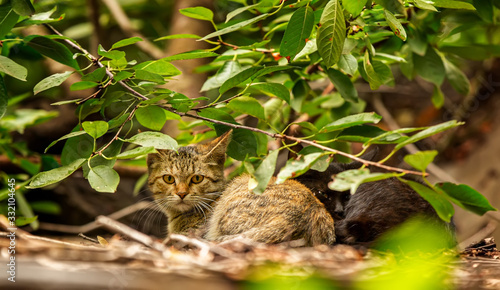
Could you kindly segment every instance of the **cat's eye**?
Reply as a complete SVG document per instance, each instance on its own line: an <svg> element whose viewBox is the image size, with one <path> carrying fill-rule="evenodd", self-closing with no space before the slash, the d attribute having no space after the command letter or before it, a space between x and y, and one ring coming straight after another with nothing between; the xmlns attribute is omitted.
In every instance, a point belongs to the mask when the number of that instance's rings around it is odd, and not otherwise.
<svg viewBox="0 0 500 290"><path fill-rule="evenodd" d="M164 174L163 179L167 184L171 184L175 183L175 178L171 175L165 175Z"/></svg>
<svg viewBox="0 0 500 290"><path fill-rule="evenodd" d="M201 183L203 181L204 177L205 176L199 175L195 175L191 178L191 182L195 184Z"/></svg>

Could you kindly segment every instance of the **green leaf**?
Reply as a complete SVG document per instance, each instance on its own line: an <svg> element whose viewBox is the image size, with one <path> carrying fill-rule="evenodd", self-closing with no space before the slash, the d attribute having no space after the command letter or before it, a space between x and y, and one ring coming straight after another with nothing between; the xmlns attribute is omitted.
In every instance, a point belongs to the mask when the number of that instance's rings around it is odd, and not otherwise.
<svg viewBox="0 0 500 290"><path fill-rule="evenodd" d="M44 153L46 153L48 150L50 148L56 144L58 142L62 140L68 139L74 137L87 134L87 132L85 131L76 131L69 133L58 139L49 144L49 146L45 149Z"/></svg>
<svg viewBox="0 0 500 290"><path fill-rule="evenodd" d="M2 72L15 78L24 81L26 81L26 79L28 72L26 68L20 65L8 58L4 56L0 55L0 72Z"/></svg>
<svg viewBox="0 0 500 290"><path fill-rule="evenodd" d="M215 57L219 56L217 53L209 51L199 50L195 50L193 51L192 51L181 53L168 57L161 59L164 61L166 61L171 62L169 61L183 60L196 59L200 58Z"/></svg>
<svg viewBox="0 0 500 290"><path fill-rule="evenodd" d="M181 14L191 18L202 20L211 21L213 20L213 12L209 9L204 7L198 6L196 7L191 7L178 10Z"/></svg>
<svg viewBox="0 0 500 290"><path fill-rule="evenodd" d="M255 171L253 174L257 182L248 189L252 190L256 194L262 194L266 188L274 173L277 159L280 150L272 150L266 157Z"/></svg>
<svg viewBox="0 0 500 290"><path fill-rule="evenodd" d="M414 66L416 73L426 80L433 83L438 86L442 85L445 75L445 70L442 59L437 53L434 48L428 46L425 56L421 56L417 54L414 54L413 57Z"/></svg>
<svg viewBox="0 0 500 290"><path fill-rule="evenodd" d="M248 156L253 156L257 155L257 139L253 132L243 129L233 129L231 140L232 141L228 144L227 153L230 157L240 161L244 160Z"/></svg>
<svg viewBox="0 0 500 290"><path fill-rule="evenodd" d="M104 192L113 193L115 192L120 180L118 173L112 168L105 166L101 165L90 169L87 178L92 188L99 192Z"/></svg>
<svg viewBox="0 0 500 290"><path fill-rule="evenodd" d="M420 151L414 154L407 155L404 157L404 161L416 169L425 172L426 169L429 164L432 163L435 157L439 153L435 150L431 150L433 151Z"/></svg>
<svg viewBox="0 0 500 290"><path fill-rule="evenodd" d="M383 83L382 79L381 78L377 73L370 60L369 54L367 50L364 56L363 63L363 67L366 74L366 78L369 83L371 89L373 90L377 90Z"/></svg>
<svg viewBox="0 0 500 290"><path fill-rule="evenodd" d="M151 61L147 61L137 65L132 68L137 71L138 71L142 70L163 76L173 76L180 75L181 73L176 67L169 62L164 60L165 59L159 59L161 60Z"/></svg>
<svg viewBox="0 0 500 290"><path fill-rule="evenodd" d="M400 0L375 0L376 3L380 5L394 14L405 14L404 6Z"/></svg>
<svg viewBox="0 0 500 290"><path fill-rule="evenodd" d="M91 168L94 168L99 166L103 166L111 168L115 165L116 161L113 157L119 154L123 146L123 141L119 140L114 140L106 149L102 151L102 155L93 156L89 162L83 164L82 167L84 177L87 178Z"/></svg>
<svg viewBox="0 0 500 290"><path fill-rule="evenodd" d="M467 210L479 215L484 215L488 211L496 211L497 209L493 207L485 197L481 194L469 186L464 184L456 184L445 182L447 183L441 183L437 185L438 188L444 191L453 202L466 210Z"/></svg>
<svg viewBox="0 0 500 290"><path fill-rule="evenodd" d="M30 184L25 187L31 189L38 188L53 184L62 180L69 176L79 168L87 160L84 158L79 158L67 165L47 171L36 174L31 180Z"/></svg>
<svg viewBox="0 0 500 290"><path fill-rule="evenodd" d="M255 67L251 67L247 69L242 71L228 79L223 83L219 89L219 93L222 94L229 90L230 89L243 83L260 70L263 68L259 66Z"/></svg>
<svg viewBox="0 0 500 290"><path fill-rule="evenodd" d="M260 21L261 20L267 17L268 15L269 14L265 13L254 18L243 21L227 27L209 34L199 40L206 40L214 37L223 35L232 32L236 31L242 28Z"/></svg>
<svg viewBox="0 0 500 290"><path fill-rule="evenodd" d="M0 74L0 121L5 114L7 110L8 102L8 96L4 81L2 76Z"/></svg>
<svg viewBox="0 0 500 290"><path fill-rule="evenodd" d="M92 88L99 86L99 83L87 81L82 81L74 83L70 86L70 90L73 91L84 90Z"/></svg>
<svg viewBox="0 0 500 290"><path fill-rule="evenodd" d="M433 94L431 98L433 104L435 108L440 108L443 106L445 98L443 93L439 87L435 85L434 86Z"/></svg>
<svg viewBox="0 0 500 290"><path fill-rule="evenodd" d="M414 0L414 3L417 8L428 10L436 12L438 11L434 6L434 5L430 3L426 0Z"/></svg>
<svg viewBox="0 0 500 290"><path fill-rule="evenodd" d="M226 23L233 18L238 15L248 10L260 5L260 3L256 3L258 4L248 5L246 5L242 7L241 7L229 12L226 17L225 23Z"/></svg>
<svg viewBox="0 0 500 290"><path fill-rule="evenodd" d="M144 126L152 130L159 131L162 129L166 122L167 118L166 113L165 115L165 110L157 106L148 106L146 107L141 107L137 109L135 115L139 123Z"/></svg>
<svg viewBox="0 0 500 290"><path fill-rule="evenodd" d="M235 61L226 61L222 66L217 72L216 75L208 79L203 85L201 89L201 92L207 91L213 89L218 88L227 80L235 75L242 70L240 64Z"/></svg>
<svg viewBox="0 0 500 290"><path fill-rule="evenodd" d="M443 58L443 61L446 73L446 76L448 80L454 89L459 93L465 96L469 93L470 89L470 84L469 80L463 72L451 62L445 58Z"/></svg>
<svg viewBox="0 0 500 290"><path fill-rule="evenodd" d="M371 113L361 113L348 116L339 119L322 127L319 132L324 133L335 131L355 126L364 124L371 123L377 124L382 118L382 117L373 112Z"/></svg>
<svg viewBox="0 0 500 290"><path fill-rule="evenodd" d="M431 188L417 182L409 180L399 179L403 182L410 186L414 190L428 202L432 205L439 217L446 222L450 222L451 218L454 213L454 209L451 203L447 199L444 195L437 192Z"/></svg>
<svg viewBox="0 0 500 290"><path fill-rule="evenodd" d="M398 175L395 173L371 173L368 169L364 168L363 169L347 170L335 175L333 182L328 185L330 189L341 192L350 190L350 194L355 194L356 190L362 183L369 182L377 181L393 177Z"/></svg>
<svg viewBox="0 0 500 290"><path fill-rule="evenodd" d="M100 44L98 47L98 54L101 56L108 58L112 60L119 60L125 57L126 56L125 52L116 50L108 51L106 51Z"/></svg>
<svg viewBox="0 0 500 290"><path fill-rule="evenodd" d="M270 96L274 96L285 101L289 104L290 104L290 93L288 89L283 85L278 83L255 83L257 84L252 84L250 87L250 91L255 90L257 90L265 94Z"/></svg>
<svg viewBox="0 0 500 290"><path fill-rule="evenodd" d="M114 80L118 82L123 80L131 78L134 74L132 72L124 71L119 71L113 78Z"/></svg>
<svg viewBox="0 0 500 290"><path fill-rule="evenodd" d="M94 71L83 76L82 76L81 80L84 81L98 82L98 83L103 81L103 79L106 75L106 67L102 67L95 70Z"/></svg>
<svg viewBox="0 0 500 290"><path fill-rule="evenodd" d="M35 212L44 213L44 214L59 215L61 212L61 206L56 202L46 200L48 201L32 201L31 200L30 205Z"/></svg>
<svg viewBox="0 0 500 290"><path fill-rule="evenodd" d="M64 45L54 40L41 36L30 36L24 40L29 40L27 44L40 53L56 61L71 67L77 70L80 70L78 63L73 57L73 53Z"/></svg>
<svg viewBox="0 0 500 290"><path fill-rule="evenodd" d="M470 4L465 2L452 0L433 0L433 5L436 7L444 8L459 9L472 10L476 10L473 5Z"/></svg>
<svg viewBox="0 0 500 290"><path fill-rule="evenodd" d="M128 139L123 140L127 142L143 146L144 147L153 147L157 149L167 149L176 150L178 147L177 141L171 137L162 133L158 132L142 132Z"/></svg>
<svg viewBox="0 0 500 290"><path fill-rule="evenodd" d="M154 147L148 146L150 147L138 147L131 150L126 151L121 153L114 157L112 158L121 159L129 159L141 156L143 156L150 153L155 153L156 151Z"/></svg>
<svg viewBox="0 0 500 290"><path fill-rule="evenodd" d="M265 119L265 114L264 109L260 103L254 98L245 96L244 96L233 99L227 105L227 107L235 111L251 115L260 119L263 120Z"/></svg>
<svg viewBox="0 0 500 290"><path fill-rule="evenodd" d="M384 14L386 19L387 20L390 27L393 31L395 35L404 41L406 41L407 35L405 30L398 19L390 12L388 10L384 10Z"/></svg>
<svg viewBox="0 0 500 290"><path fill-rule="evenodd" d="M10 5L1 5L0 8L0 39L3 39L5 35L7 35L16 24L19 18L18 14L14 12Z"/></svg>
<svg viewBox="0 0 500 290"><path fill-rule="evenodd" d="M197 35L191 34L173 34L175 35L170 35L158 38L153 41L157 41L166 40L175 39L180 39L184 38L193 39L200 39L201 37Z"/></svg>
<svg viewBox="0 0 500 290"><path fill-rule="evenodd" d="M32 223L38 220L38 216L29 217L19 216L18 218L17 216L15 222L16 226L21 227Z"/></svg>
<svg viewBox="0 0 500 290"><path fill-rule="evenodd" d="M311 90L311 89L307 81L303 79L299 79L294 85L292 89L293 98L291 101L291 107L297 112L301 112L302 110L302 106L308 95Z"/></svg>
<svg viewBox="0 0 500 290"><path fill-rule="evenodd" d="M139 37L130 37L132 38L127 38L119 41L113 44L111 48L111 49L115 49L130 45L134 44L138 42L143 41L143 39Z"/></svg>
<svg viewBox="0 0 500 290"><path fill-rule="evenodd" d="M65 15L63 14L60 16L55 18L51 18L52 14L58 9L55 5L54 8L48 11L40 13L35 14L30 17L23 20L17 25L22 26L37 25L56 22L60 21L64 19Z"/></svg>
<svg viewBox="0 0 500 290"><path fill-rule="evenodd" d="M280 45L280 56L289 57L292 61L298 53L303 49L306 44L306 42L310 35L314 26L314 12L310 6L300 8L295 11L289 21Z"/></svg>
<svg viewBox="0 0 500 290"><path fill-rule="evenodd" d="M285 166L281 170L278 175L275 183L278 184L282 183L286 180L290 178L295 178L308 171L314 164L316 162L322 158L325 154L321 152L317 153L313 153L305 155L298 160L288 160Z"/></svg>
<svg viewBox="0 0 500 290"><path fill-rule="evenodd" d="M63 73L54 74L41 80L33 89L34 94L37 94L48 89L59 86L61 84L70 77L73 72L69 71L67 71Z"/></svg>
<svg viewBox="0 0 500 290"><path fill-rule="evenodd" d="M343 1L343 5L346 11L347 10L354 18L356 17L360 14L364 7L367 1L365 0L350 0L348 1Z"/></svg>
<svg viewBox="0 0 500 290"><path fill-rule="evenodd" d="M29 16L34 14L35 10L30 0L11 0L11 4L12 8L18 15L25 16Z"/></svg>
<svg viewBox="0 0 500 290"><path fill-rule="evenodd" d="M91 155L94 149L94 138L87 134L76 134L67 140L66 141L61 154L61 161L62 165L67 165L73 162L78 159L88 159ZM77 125L71 132L77 132L82 131L84 132L80 125Z"/></svg>
<svg viewBox="0 0 500 290"><path fill-rule="evenodd" d="M335 86L335 87L345 100L356 103L358 102L358 93L349 77L337 70L333 69L328 69L327 72L329 78Z"/></svg>
<svg viewBox="0 0 500 290"><path fill-rule="evenodd" d="M344 16L340 1L336 0L330 0L327 4L322 14L320 21L321 26L318 31L317 40L318 51L328 69L339 61L343 48L346 36L346 28Z"/></svg>
<svg viewBox="0 0 500 290"><path fill-rule="evenodd" d="M358 69L358 63L355 57L351 54L345 54L347 55L342 54L339 60L338 65L339 69L343 71L347 74L351 76L355 74Z"/></svg>
<svg viewBox="0 0 500 290"><path fill-rule="evenodd" d="M82 126L85 131L86 132L95 139L96 139L104 135L108 130L109 126L107 122L103 121L87 121L82 123Z"/></svg>
<svg viewBox="0 0 500 290"><path fill-rule="evenodd" d="M414 143L443 131L462 125L463 123L454 120L446 122L445 122L428 128L412 136L406 140L396 145L395 150L398 150L402 148L408 144Z"/></svg>

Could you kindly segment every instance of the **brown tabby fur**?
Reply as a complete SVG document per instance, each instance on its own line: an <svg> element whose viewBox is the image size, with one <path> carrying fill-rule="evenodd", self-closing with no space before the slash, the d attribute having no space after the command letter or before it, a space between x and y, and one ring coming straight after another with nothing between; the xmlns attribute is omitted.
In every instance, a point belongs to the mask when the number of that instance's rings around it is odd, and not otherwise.
<svg viewBox="0 0 500 290"><path fill-rule="evenodd" d="M149 154L147 160L149 172L148 184L156 202L166 215L168 219L168 233L187 234L194 231L202 231L212 211L214 204L226 186L226 182L223 173L226 149L230 139L230 131L207 144L181 147L177 151L171 150L157 150L159 153ZM171 175L176 178L173 184L165 183L164 175ZM201 183L196 184L191 181L194 175L200 175L204 177Z"/></svg>
<svg viewBox="0 0 500 290"><path fill-rule="evenodd" d="M270 243L277 243L297 239L304 239L307 245L330 244L335 242L334 222L322 203L302 184L293 180L289 180L282 184L274 184L274 178L270 183L262 195L256 195L247 188L250 176L244 175L233 180L218 201L208 226L208 231L205 237L209 240L222 241L240 235L259 242Z"/></svg>

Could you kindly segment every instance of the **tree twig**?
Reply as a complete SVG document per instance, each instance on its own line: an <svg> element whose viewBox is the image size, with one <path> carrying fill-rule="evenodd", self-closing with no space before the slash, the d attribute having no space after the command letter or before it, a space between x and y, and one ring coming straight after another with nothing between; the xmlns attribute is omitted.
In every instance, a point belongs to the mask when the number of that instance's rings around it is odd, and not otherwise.
<svg viewBox="0 0 500 290"><path fill-rule="evenodd" d="M102 0L105 5L106 5L117 22L118 25L125 35L129 37L139 37L143 39L143 41L135 43L139 48L152 57L156 59L162 58L165 56L161 49L160 49L153 44L144 36L136 30L134 29L130 20L120 5L117 0Z"/></svg>
<svg viewBox="0 0 500 290"><path fill-rule="evenodd" d="M153 238L117 221L106 216L99 216L95 219L97 223L102 225L112 231L121 234L130 238L160 252L164 252L168 250L166 246L161 243L154 240Z"/></svg>

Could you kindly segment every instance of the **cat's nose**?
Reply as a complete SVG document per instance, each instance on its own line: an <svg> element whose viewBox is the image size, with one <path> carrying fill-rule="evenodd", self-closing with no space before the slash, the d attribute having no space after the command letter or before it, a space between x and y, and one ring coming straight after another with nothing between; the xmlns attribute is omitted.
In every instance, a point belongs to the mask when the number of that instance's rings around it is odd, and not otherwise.
<svg viewBox="0 0 500 290"><path fill-rule="evenodd" d="M188 192L177 192L177 195L182 199L186 198L184 197L188 195Z"/></svg>

